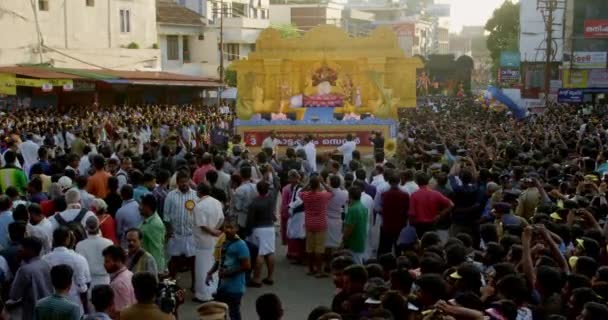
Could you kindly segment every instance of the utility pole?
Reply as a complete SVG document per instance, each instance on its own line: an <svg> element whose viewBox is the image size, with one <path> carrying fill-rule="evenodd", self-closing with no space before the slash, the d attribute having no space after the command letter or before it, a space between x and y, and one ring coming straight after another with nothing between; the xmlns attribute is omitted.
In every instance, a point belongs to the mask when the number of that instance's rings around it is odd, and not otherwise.
<svg viewBox="0 0 608 320"><path fill-rule="evenodd" d="M220 57L219 74L220 86L218 90L218 95L217 99L218 107L221 106L221 94L223 90L224 84L224 59L223 26L224 11L223 4L224 4L223 0L220 0L220 6L219 10L220 16L220 39L219 43Z"/></svg>
<svg viewBox="0 0 608 320"><path fill-rule="evenodd" d="M564 0L537 0L537 10L541 11L545 24L545 32L546 36L545 43L545 51L544 82L545 106L548 107L549 105L550 83L551 77L552 62L554 61L553 34L556 23L554 22L555 14L554 16L556 10L564 10ZM563 20L556 24L561 25L563 30Z"/></svg>

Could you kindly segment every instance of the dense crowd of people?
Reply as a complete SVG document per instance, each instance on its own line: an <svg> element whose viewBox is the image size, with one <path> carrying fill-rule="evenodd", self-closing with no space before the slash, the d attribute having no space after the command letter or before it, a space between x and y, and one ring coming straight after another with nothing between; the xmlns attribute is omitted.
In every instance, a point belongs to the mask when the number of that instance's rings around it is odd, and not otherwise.
<svg viewBox="0 0 608 320"><path fill-rule="evenodd" d="M102 107L66 112L5 111L0 119L2 166L0 170L0 277L4 311L17 319L173 319L186 293L174 283L180 273L191 272L191 288L201 319L254 319L255 315L241 315L240 306L247 287L274 286L276 244L287 245L287 259L303 266L302 277L332 278L337 290L330 304L313 309L307 319L491 319L495 320L562 319L608 319L608 228L607 221L608 123L604 106L556 106L517 122L504 113L487 110L468 99L437 100L433 104L402 112L396 156L391 159L384 158L384 138L378 132L372 140L374 155L362 154L350 134L332 155L317 152L313 136L305 136L301 143L280 150L274 132L262 144L262 150L253 155L230 130L232 114L221 110L190 106ZM256 309L260 320L296 319L298 315L284 314L279 295L265 294L257 298Z"/></svg>

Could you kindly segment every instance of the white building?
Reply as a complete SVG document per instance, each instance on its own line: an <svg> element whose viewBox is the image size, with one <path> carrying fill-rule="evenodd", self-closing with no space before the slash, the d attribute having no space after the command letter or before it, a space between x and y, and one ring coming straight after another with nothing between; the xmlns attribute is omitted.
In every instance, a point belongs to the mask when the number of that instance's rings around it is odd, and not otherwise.
<svg viewBox="0 0 608 320"><path fill-rule="evenodd" d="M0 51L0 65L9 65L29 63L50 63L57 67L80 68L105 68L125 70L160 70L160 52L158 51L155 13L156 9L155 0L84 0L80 1L70 0L38 0L32 1L13 0L0 2L0 42L2 47Z"/></svg>
<svg viewBox="0 0 608 320"><path fill-rule="evenodd" d="M270 20L273 25L293 24L298 30L307 31L319 25L334 25L342 28L354 36L368 35L376 16L372 13L346 7L344 1L334 1L330 0L313 3L305 1L292 0L284 0L270 5Z"/></svg>
<svg viewBox="0 0 608 320"><path fill-rule="evenodd" d="M255 43L261 31L270 26L270 13L269 0L225 0L222 2L219 0L175 0L179 3L207 18L209 22L208 28L214 28L218 34L218 42L220 37L219 32L221 22L220 15L223 15L224 65L229 64L232 60L246 58L249 53L255 49Z"/></svg>
<svg viewBox="0 0 608 320"><path fill-rule="evenodd" d="M537 4L537 0L520 0L520 34L519 43L521 62L545 62L546 58L546 42L547 36L545 19L548 15L547 10ZM558 1L559 4L558 9L553 12L553 30L552 34L553 38L552 55L551 60L558 62L562 60L563 52L563 32L564 8L563 1Z"/></svg>
<svg viewBox="0 0 608 320"><path fill-rule="evenodd" d="M171 0L157 0L157 13L158 41L161 51L161 62L162 70L168 72L213 78L218 78L218 73L219 60L216 31L207 29L206 19L196 12L178 4Z"/></svg>

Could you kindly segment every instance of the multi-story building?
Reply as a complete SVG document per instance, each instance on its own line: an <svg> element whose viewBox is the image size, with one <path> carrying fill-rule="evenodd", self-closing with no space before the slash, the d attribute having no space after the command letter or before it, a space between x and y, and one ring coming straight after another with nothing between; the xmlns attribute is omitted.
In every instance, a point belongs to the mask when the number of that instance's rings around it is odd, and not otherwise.
<svg viewBox="0 0 608 320"><path fill-rule="evenodd" d="M216 30L218 42L220 38L220 29L222 29L223 40L224 64L226 65L233 60L247 57L250 52L255 49L255 43L262 30L270 26L270 4L268 0L175 0L180 4L198 13L204 17L209 21L208 27Z"/></svg>
<svg viewBox="0 0 608 320"><path fill-rule="evenodd" d="M449 52L449 29L446 27L437 27L437 38L436 43L437 43L435 52L439 54L448 54Z"/></svg>
<svg viewBox="0 0 608 320"><path fill-rule="evenodd" d="M0 43L4 44L0 54L0 65L9 65L35 63L50 63L57 67L82 68L104 68L128 70L160 70L160 54L157 43L156 14L156 0L123 1L119 0L88 0L84 1L62 0L37 0L35 1L5 1L1 3L0 28Z"/></svg>
<svg viewBox="0 0 608 320"><path fill-rule="evenodd" d="M608 92L608 2L604 1L584 0L561 0L566 2L565 7L564 40L564 57L562 67L562 82L563 88L559 90L558 98L563 102L588 102L593 101L598 102L602 98L605 103Z"/></svg>
<svg viewBox="0 0 608 320"><path fill-rule="evenodd" d="M299 0L278 0L276 1L271 1L270 8L271 12L270 16L272 24L292 24L302 31L306 31L316 26L327 24L338 26L355 36L367 34L371 30L375 15L372 13L346 7L345 1L337 1L325 0L321 1Z"/></svg>
<svg viewBox="0 0 608 320"><path fill-rule="evenodd" d="M176 3L172 0L157 0L157 13L158 41L161 51L161 65L163 71L206 77L217 78L218 74L219 59L217 43L217 33L207 27L207 20L198 13Z"/></svg>

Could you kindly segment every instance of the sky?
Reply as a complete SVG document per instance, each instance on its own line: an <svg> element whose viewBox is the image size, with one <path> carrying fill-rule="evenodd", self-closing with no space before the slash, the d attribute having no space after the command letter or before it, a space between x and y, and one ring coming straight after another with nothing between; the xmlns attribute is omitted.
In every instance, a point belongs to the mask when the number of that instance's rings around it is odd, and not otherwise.
<svg viewBox="0 0 608 320"><path fill-rule="evenodd" d="M499 7L506 0L440 0L435 3L447 3L451 4L450 31L451 32L457 33L461 31L463 25L485 25L485 22L491 17L494 10Z"/></svg>

